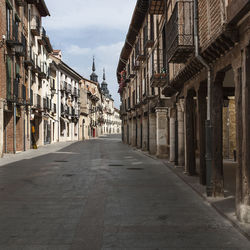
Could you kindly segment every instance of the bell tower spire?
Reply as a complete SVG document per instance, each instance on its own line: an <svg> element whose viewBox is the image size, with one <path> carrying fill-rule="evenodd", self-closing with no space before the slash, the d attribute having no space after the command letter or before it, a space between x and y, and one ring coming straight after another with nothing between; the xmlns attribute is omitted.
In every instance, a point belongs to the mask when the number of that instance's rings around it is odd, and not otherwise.
<svg viewBox="0 0 250 250"><path fill-rule="evenodd" d="M103 81L105 81L106 80L105 69L104 67L103 72Z"/></svg>
<svg viewBox="0 0 250 250"><path fill-rule="evenodd" d="M93 56L92 70L92 74L90 76L90 80L91 80L98 83L98 77L95 72L96 70L95 61L95 57Z"/></svg>
<svg viewBox="0 0 250 250"><path fill-rule="evenodd" d="M94 73L96 69L95 66L95 57L93 55L93 62L92 66L92 70Z"/></svg>

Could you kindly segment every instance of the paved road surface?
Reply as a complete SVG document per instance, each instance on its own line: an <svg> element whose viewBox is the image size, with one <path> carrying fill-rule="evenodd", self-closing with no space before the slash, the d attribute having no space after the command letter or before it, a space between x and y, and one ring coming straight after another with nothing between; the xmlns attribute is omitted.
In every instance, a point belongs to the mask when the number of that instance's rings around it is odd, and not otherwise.
<svg viewBox="0 0 250 250"><path fill-rule="evenodd" d="M104 138L75 143L57 151L31 159L26 159L0 167L0 250L96 250L103 249L108 250L131 249L135 250L178 249L246 249L250 249L250 243L236 230L210 207L192 190L177 177L164 165L122 144L117 135Z"/></svg>

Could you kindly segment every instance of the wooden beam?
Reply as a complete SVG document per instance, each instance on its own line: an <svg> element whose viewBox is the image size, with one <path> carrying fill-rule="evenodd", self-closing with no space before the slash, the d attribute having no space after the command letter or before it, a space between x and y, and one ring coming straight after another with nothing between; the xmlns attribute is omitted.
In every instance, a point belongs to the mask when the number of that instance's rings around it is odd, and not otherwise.
<svg viewBox="0 0 250 250"><path fill-rule="evenodd" d="M213 129L212 136L212 172L213 192L213 196L215 197L224 195L224 191L223 168L223 154L222 156L223 149L222 120L223 95L222 87L225 76L225 72L218 72L212 84L212 93L211 108L212 112L211 117L211 121Z"/></svg>

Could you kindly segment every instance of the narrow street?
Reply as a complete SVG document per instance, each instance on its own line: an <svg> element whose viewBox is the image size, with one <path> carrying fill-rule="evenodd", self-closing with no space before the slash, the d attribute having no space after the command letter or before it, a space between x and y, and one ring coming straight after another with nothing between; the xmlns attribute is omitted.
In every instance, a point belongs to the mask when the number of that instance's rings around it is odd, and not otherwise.
<svg viewBox="0 0 250 250"><path fill-rule="evenodd" d="M212 208L208 205L188 186L171 171L159 161L152 159L122 143L118 136L111 136L82 142L77 142L57 151L30 159L26 159L0 167L0 250L58 250L143 249L250 249L250 242L235 229Z"/></svg>

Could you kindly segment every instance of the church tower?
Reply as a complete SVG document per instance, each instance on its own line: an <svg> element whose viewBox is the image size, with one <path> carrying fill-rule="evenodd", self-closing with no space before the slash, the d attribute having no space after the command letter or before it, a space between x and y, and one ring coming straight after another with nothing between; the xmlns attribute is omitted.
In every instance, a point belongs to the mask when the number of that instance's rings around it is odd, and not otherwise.
<svg viewBox="0 0 250 250"><path fill-rule="evenodd" d="M92 72L92 74L90 76L90 80L98 83L98 77L95 72L96 68L95 67L95 58L93 57Z"/></svg>
<svg viewBox="0 0 250 250"><path fill-rule="evenodd" d="M108 89L108 83L107 85L106 80L105 69L103 69L103 82L101 84L101 90L104 96L108 97L106 98L111 98L111 96Z"/></svg>

